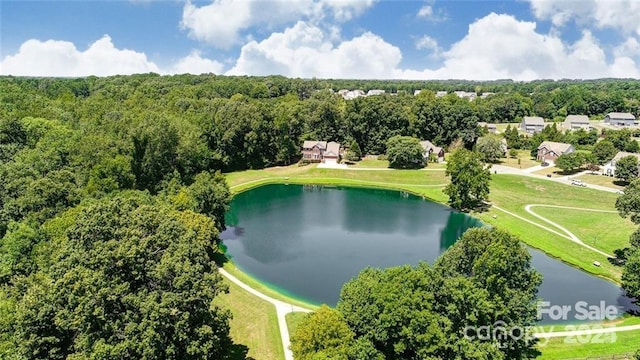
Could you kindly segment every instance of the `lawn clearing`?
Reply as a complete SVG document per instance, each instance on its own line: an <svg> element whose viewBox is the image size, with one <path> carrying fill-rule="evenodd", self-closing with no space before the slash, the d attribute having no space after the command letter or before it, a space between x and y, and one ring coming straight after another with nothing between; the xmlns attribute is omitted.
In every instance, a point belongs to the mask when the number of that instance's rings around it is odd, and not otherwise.
<svg viewBox="0 0 640 360"><path fill-rule="evenodd" d="M365 158L360 161L355 163L354 165L350 165L350 167L359 168L389 168L389 164L388 160L380 160L373 158Z"/></svg>
<svg viewBox="0 0 640 360"><path fill-rule="evenodd" d="M499 164L502 165L520 169L524 169L535 166L540 165L540 162L535 159L531 157L531 154L529 150L517 150L518 154L516 158L512 158L508 156L505 158L501 158ZM518 158L521 161L518 164Z"/></svg>
<svg viewBox="0 0 640 360"><path fill-rule="evenodd" d="M532 211L544 217L565 227L584 242L596 248L611 254L617 249L625 247L629 245L629 237L637 227L629 219L623 219L616 213L606 213L556 208L532 207Z"/></svg>
<svg viewBox="0 0 640 360"><path fill-rule="evenodd" d="M551 177L561 177L567 175L562 172L562 170L554 166L546 166L548 167L544 167L541 169L533 172L533 174L535 174L545 176L551 173Z"/></svg>
<svg viewBox="0 0 640 360"><path fill-rule="evenodd" d="M553 228L525 211L525 206L529 204L541 204L567 206L605 210L615 210L614 205L618 195L593 189L573 186L546 180L514 175L499 174L492 176L490 201L497 206L542 225ZM621 269L610 264L606 257L569 240L544 230L539 227L495 209L488 210L490 211L476 215L485 222L502 228L518 236L529 245L542 250L550 255L593 274L607 278L616 282L620 281ZM562 226L569 227L573 224L585 224L581 219L580 214L575 213L573 217L569 216L562 222L558 222ZM612 241L609 237L598 241L598 246L609 249L618 245L620 240ZM602 265L598 268L592 264L596 260ZM624 220L620 218L617 224L624 224ZM616 224L614 217L612 217L612 224Z"/></svg>
<svg viewBox="0 0 640 360"><path fill-rule="evenodd" d="M234 359L244 359L242 348L247 346L248 350L247 356L259 360L284 359L284 352L282 346L275 307L267 302L245 291L238 286L225 279L225 283L229 285L229 293L220 295L215 298L214 304L226 309L230 309L233 315L230 324L230 334L236 346L237 350Z"/></svg>
<svg viewBox="0 0 640 360"><path fill-rule="evenodd" d="M551 338L544 345L545 340L537 347L543 354L537 359L623 359L627 358L630 359L635 352L640 349L640 331L635 330L606 334L598 334L567 337Z"/></svg>
<svg viewBox="0 0 640 360"><path fill-rule="evenodd" d="M586 174L574 178L579 179L588 184L598 185L621 190L625 187L620 185L615 184L616 179L617 178L598 174Z"/></svg>

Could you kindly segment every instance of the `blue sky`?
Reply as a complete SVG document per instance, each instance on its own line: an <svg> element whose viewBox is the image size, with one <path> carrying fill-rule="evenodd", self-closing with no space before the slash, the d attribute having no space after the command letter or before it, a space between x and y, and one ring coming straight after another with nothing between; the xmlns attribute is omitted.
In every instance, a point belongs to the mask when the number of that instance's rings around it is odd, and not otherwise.
<svg viewBox="0 0 640 360"><path fill-rule="evenodd" d="M617 77L640 78L640 0L573 0L465 1L295 0L227 0L185 1L162 0L30 1L0 0L0 75L73 76L127 74L151 71L164 74L181 73L201 73L261 75L278 74L295 77L439 79L456 78L483 80L501 78L528 80L544 78L584 78Z"/></svg>

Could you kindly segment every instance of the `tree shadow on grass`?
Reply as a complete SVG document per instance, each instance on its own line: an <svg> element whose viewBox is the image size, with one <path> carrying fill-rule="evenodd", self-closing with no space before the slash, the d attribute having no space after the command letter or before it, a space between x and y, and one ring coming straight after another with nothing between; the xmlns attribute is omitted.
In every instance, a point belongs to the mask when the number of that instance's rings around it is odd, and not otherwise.
<svg viewBox="0 0 640 360"><path fill-rule="evenodd" d="M229 357L230 360L253 360L255 359L251 357L247 357L247 352L248 354L249 349L246 345L234 343L231 347Z"/></svg>
<svg viewBox="0 0 640 360"><path fill-rule="evenodd" d="M613 181L614 186L615 185L624 187L628 185L629 183L623 180L617 179Z"/></svg>

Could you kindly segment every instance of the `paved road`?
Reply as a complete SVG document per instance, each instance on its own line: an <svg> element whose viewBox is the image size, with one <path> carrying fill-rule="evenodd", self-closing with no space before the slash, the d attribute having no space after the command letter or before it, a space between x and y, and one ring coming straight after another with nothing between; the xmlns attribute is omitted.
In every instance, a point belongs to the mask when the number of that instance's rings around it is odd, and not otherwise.
<svg viewBox="0 0 640 360"><path fill-rule="evenodd" d="M293 354L289 347L290 345L290 337L285 316L291 312L311 312L311 310L291 304L278 300L272 298L250 287L220 267L219 272L225 277L246 291L270 303L275 306L276 310L282 345L284 350L285 360L293 360Z"/></svg>

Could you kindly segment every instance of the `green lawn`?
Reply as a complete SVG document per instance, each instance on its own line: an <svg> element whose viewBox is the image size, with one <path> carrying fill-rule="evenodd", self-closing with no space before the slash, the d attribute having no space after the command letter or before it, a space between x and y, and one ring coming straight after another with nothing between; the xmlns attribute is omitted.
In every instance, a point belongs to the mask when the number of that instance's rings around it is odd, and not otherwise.
<svg viewBox="0 0 640 360"><path fill-rule="evenodd" d="M525 169L531 167L536 166L541 163L533 158L532 158L529 150L517 150L518 154L516 158L507 157L500 159L500 165L502 165L520 169ZM518 158L521 161L518 164Z"/></svg>
<svg viewBox="0 0 640 360"><path fill-rule="evenodd" d="M595 335L578 337L542 339L538 347L542 354L538 359L576 359L580 358L603 359L611 359L616 355L633 354L640 346L637 341L640 339L640 330L632 330L634 331L619 332L614 335L606 334L596 337ZM606 327L613 326L620 327L640 324L640 317L632 316L625 316L624 318L611 321L588 323L592 326L601 326ZM543 331L567 331L579 329L580 325L569 325L565 326L545 326ZM584 344L576 344L571 342L580 340L588 343Z"/></svg>
<svg viewBox="0 0 640 360"><path fill-rule="evenodd" d="M586 243L610 254L613 254L614 250L625 247L629 245L629 238L637 226L627 219L623 219L616 213L606 213L554 208L535 207L530 210L550 220L561 224L579 238ZM579 218L580 222L575 222L576 218Z"/></svg>
<svg viewBox="0 0 640 360"><path fill-rule="evenodd" d="M380 160L372 158L365 158L360 161L354 164L355 165L350 165L351 167L360 168L388 168L389 164L388 160Z"/></svg>
<svg viewBox="0 0 640 360"><path fill-rule="evenodd" d="M243 359L247 356L257 360L284 359L284 352L282 348L276 312L274 306L245 291L236 285L224 279L229 286L229 293L220 295L215 298L214 304L231 310L233 317L230 323L231 330L230 334L235 344L235 354L234 359Z"/></svg>
<svg viewBox="0 0 640 360"><path fill-rule="evenodd" d="M589 208L605 210L615 210L614 204L618 195L592 189L567 185L541 179L512 175L492 175L490 201L494 204L525 218L548 227L552 227L524 211L525 204L543 204ZM536 248L542 249L548 254L591 273L619 282L621 274L621 269L610 264L604 256L587 249L569 240L556 235L496 209L490 209L488 212L477 214L479 218L488 223L505 229L520 237L524 242ZM574 217L569 216L560 225L567 227L590 227L589 223L583 220L582 214L574 213ZM603 248L615 247L619 241L609 244L606 239L598 244ZM594 261L601 262L601 267L592 266ZM620 218L618 224L625 224L624 220Z"/></svg>
<svg viewBox="0 0 640 360"><path fill-rule="evenodd" d="M537 359L624 359L626 358L631 359L633 354L640 349L640 331L628 331L608 334L594 335L587 335L579 337L553 338L544 341L537 347L543 354Z"/></svg>

